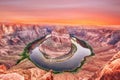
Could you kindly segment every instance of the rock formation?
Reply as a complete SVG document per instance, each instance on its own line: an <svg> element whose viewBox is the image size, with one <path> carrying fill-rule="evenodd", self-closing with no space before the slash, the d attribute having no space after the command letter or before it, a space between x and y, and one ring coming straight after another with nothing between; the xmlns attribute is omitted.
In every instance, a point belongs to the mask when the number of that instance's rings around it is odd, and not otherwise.
<svg viewBox="0 0 120 80"><path fill-rule="evenodd" d="M1 74L0 76L0 80L24 80L24 77L16 73L9 73L7 74Z"/></svg>
<svg viewBox="0 0 120 80"><path fill-rule="evenodd" d="M0 65L0 74L4 73L7 69L5 65Z"/></svg>
<svg viewBox="0 0 120 80"><path fill-rule="evenodd" d="M115 54L111 60L98 72L90 79L88 80L119 80L120 78L120 52L116 53L118 54Z"/></svg>
<svg viewBox="0 0 120 80"><path fill-rule="evenodd" d="M17 65L15 65L18 59L20 59L20 55L22 52L26 44L27 44L35 39L36 39L49 33L46 26L43 27L38 25L39 26L33 25L0 25L0 64L4 64L5 66L0 67L0 76L2 73L2 76L1 77L10 74L21 77L22 80L24 76L24 79L27 80L31 80L32 78L32 77L37 80L80 80L88 80L90 77L90 80L118 80L120 73L120 68L119 64L120 60L119 59L120 52L118 53L119 55L117 55L113 57L120 49L120 43L119 39L115 40L117 36L118 39L120 37L118 36L119 30L115 30L97 29L84 29L77 27L68 27L67 29L69 33L75 35L80 38L90 43L93 48L94 52L95 52L95 56L91 57L86 60L86 62L78 72L74 74L75 73L69 73L53 74L52 71L48 71L48 72L42 70L34 66L33 65L33 64L27 61L24 62L24 61ZM112 41L114 43L114 40L116 44L112 44L108 43ZM107 61L111 60L110 61L110 62ZM107 65L104 64L108 63L107 64ZM15 79L17 80L19 78ZM116 42L117 40L117 44Z"/></svg>
<svg viewBox="0 0 120 80"><path fill-rule="evenodd" d="M120 30L116 30L118 31L114 31L111 36L111 41L110 39L109 44L113 44L113 45L120 41Z"/></svg>
<svg viewBox="0 0 120 80"><path fill-rule="evenodd" d="M47 38L46 39L40 46L40 51L41 51L47 55L48 56L52 58L56 58L64 55L69 53L71 49L71 41L70 36L64 28L58 29L58 26L53 32L52 30L51 36Z"/></svg>
<svg viewBox="0 0 120 80"><path fill-rule="evenodd" d="M24 80L24 77L21 75L17 73L7 73L7 69L5 65L0 65L0 80Z"/></svg>
<svg viewBox="0 0 120 80"><path fill-rule="evenodd" d="M0 80L53 80L52 71L47 72L38 68L23 69L22 68L14 69L7 70L6 71L5 66L1 65L0 68Z"/></svg>

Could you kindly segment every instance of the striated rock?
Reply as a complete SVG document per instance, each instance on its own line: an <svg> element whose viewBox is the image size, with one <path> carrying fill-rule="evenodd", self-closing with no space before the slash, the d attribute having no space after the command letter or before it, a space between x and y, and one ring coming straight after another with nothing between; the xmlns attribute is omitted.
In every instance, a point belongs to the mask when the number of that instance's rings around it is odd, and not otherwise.
<svg viewBox="0 0 120 80"><path fill-rule="evenodd" d="M24 80L24 77L17 73L9 73L7 74L1 74L0 76L0 80Z"/></svg>
<svg viewBox="0 0 120 80"><path fill-rule="evenodd" d="M18 73L23 76L24 76L25 80L52 80L53 79L52 72L53 71L47 72L41 69L37 68L31 68L29 69L13 69L8 71L8 73Z"/></svg>
<svg viewBox="0 0 120 80"><path fill-rule="evenodd" d="M24 46L20 45L16 45L10 46L11 45L8 46L0 47L0 64L4 64L4 65L8 67L6 68L9 68L15 65L17 61L22 57L18 56L22 53L23 49Z"/></svg>
<svg viewBox="0 0 120 80"><path fill-rule="evenodd" d="M53 80L52 71L51 71L49 72L48 72L40 78L37 79L41 80ZM32 78L31 80L33 80Z"/></svg>
<svg viewBox="0 0 120 80"><path fill-rule="evenodd" d="M24 75L24 79L27 80L35 79L36 80L59 80L88 80L89 76L90 77L108 61L114 54L112 51L108 51L112 49L116 50L113 47L109 48L109 45L106 45L111 43L113 46L116 42L117 43L116 46L117 51L119 51L120 49L120 42L117 42L120 40L119 36L119 31L115 31L112 34L113 30L107 31L104 29L82 29L74 27L68 27L69 31L70 29L69 33L73 33L84 40L88 41L92 46L95 50L96 48L98 49L94 51L96 52L96 55L92 58L86 61L86 66L83 66L79 72L78 71L79 75L77 76L71 73L67 73L57 74L52 75L52 73L51 72L47 72L38 68L37 68L30 62L26 62L17 65L17 66L15 65L17 61L19 58L20 52L21 54L26 44L38 38L47 34L47 29L42 27L46 27L47 26L40 27L42 26L24 25L16 25L12 26L6 25L1 25L0 28L0 64L4 64L12 70L7 71L6 71L5 67L1 67L1 70L0 68L2 74L4 73L5 75L10 73L11 74L15 73L14 75L18 74L22 75L22 78ZM118 56L114 56L114 58L102 69L91 78L93 80L119 80L118 74L119 75L120 75L119 64L118 62L120 62L119 57L120 59L120 55L116 55ZM64 39L62 39L56 33L56 31L55 30L55 34L51 36L54 36L53 39L56 41L61 42L68 41ZM59 34L64 33L64 30L61 30ZM70 39L66 38L68 40L69 43L69 40ZM54 39L54 37L55 37L57 38ZM64 35L67 36L69 35ZM22 44L22 48L21 46ZM13 67L11 66L15 66ZM10 68L12 67L12 69ZM8 78L7 80L9 80ZM17 80L16 78L15 80ZM10 46L11 45L13 46ZM17 45L19 46L16 46Z"/></svg>
<svg viewBox="0 0 120 80"><path fill-rule="evenodd" d="M17 69L25 69L36 68L36 64L35 66L29 59L25 59L23 60L18 64L10 68L10 70Z"/></svg>
<svg viewBox="0 0 120 80"><path fill-rule="evenodd" d="M60 74L55 74L53 78L53 80L78 80L77 76L76 78L72 73L70 73L65 72Z"/></svg>
<svg viewBox="0 0 120 80"><path fill-rule="evenodd" d="M120 52L119 52L114 56L113 57L110 61L111 62L107 62L109 63L107 64L102 68L104 69L102 69L97 73L90 79L88 80L120 80Z"/></svg>
<svg viewBox="0 0 120 80"><path fill-rule="evenodd" d="M36 80L42 77L45 73L45 71L38 68L31 68L33 69L29 69L30 74L31 78L30 80Z"/></svg>
<svg viewBox="0 0 120 80"><path fill-rule="evenodd" d="M5 65L0 65L0 80L24 80L24 77L21 75L17 73L7 73L7 69Z"/></svg>
<svg viewBox="0 0 120 80"><path fill-rule="evenodd" d="M50 33L53 28L56 25L52 26L54 25L49 26L43 25L35 25L19 24L0 24L0 46L9 45L14 45L18 44L21 45L26 44L38 38ZM76 26L70 28L68 25L68 29L66 26L67 31L71 34L72 34L76 35L84 40L91 41L92 39L92 42L100 42L102 43L103 41L103 45L109 44L113 44L113 45L119 41L120 39L120 30L116 30L102 29L96 30L98 29L81 28L81 26L77 27L74 27ZM56 36L56 32L59 32L59 34L63 33L63 34L67 32L63 29L59 30L59 28L63 27L65 26L59 26L53 33L53 35L55 31L55 35L53 36ZM61 39L56 37L55 40L61 41L65 42L63 41L69 41L69 39ZM88 27L90 26L85 26ZM66 36L68 36L67 34Z"/></svg>
<svg viewBox="0 0 120 80"><path fill-rule="evenodd" d="M49 57L52 58L56 58L64 55L69 53L71 49L71 42L72 44L70 37L70 36L65 29L66 28L56 28L53 32L52 30L51 36L47 38L46 39L40 46L40 50L44 53Z"/></svg>
<svg viewBox="0 0 120 80"><path fill-rule="evenodd" d="M109 44L112 44L113 45L120 41L120 30L116 30L118 31L114 31L111 36L111 41L110 39Z"/></svg>
<svg viewBox="0 0 120 80"><path fill-rule="evenodd" d="M23 76L24 76L25 80L52 80L52 71L47 72L47 71L41 69L36 67L32 62L27 59L24 60L18 64L14 66L7 71L7 73L18 73Z"/></svg>
<svg viewBox="0 0 120 80"><path fill-rule="evenodd" d="M37 68L21 69L23 68L18 67L18 69L14 68L15 69L11 69L7 71L5 66L3 65L1 65L0 68L0 74L1 72L0 76L0 80L53 80L53 78L52 71L47 72L41 69Z"/></svg>
<svg viewBox="0 0 120 80"><path fill-rule="evenodd" d="M119 52L120 50L120 40L116 45L116 48Z"/></svg>
<svg viewBox="0 0 120 80"><path fill-rule="evenodd" d="M4 46L4 44L7 45L13 45L20 44L18 45L23 44L21 45L25 44L29 43L29 42L34 40L35 39L45 35L48 34L47 29L40 26L28 25L16 25L18 24L14 25L6 24L1 24L0 27L0 40L1 38L0 42L0 46Z"/></svg>
<svg viewBox="0 0 120 80"><path fill-rule="evenodd" d="M1 35L0 36L12 34L14 32L14 28L12 26L3 24L0 26L0 33Z"/></svg>
<svg viewBox="0 0 120 80"><path fill-rule="evenodd" d="M70 36L65 28L61 28L57 27L53 32L52 30L51 36L53 40L57 43L65 44L64 43L67 45L71 46Z"/></svg>

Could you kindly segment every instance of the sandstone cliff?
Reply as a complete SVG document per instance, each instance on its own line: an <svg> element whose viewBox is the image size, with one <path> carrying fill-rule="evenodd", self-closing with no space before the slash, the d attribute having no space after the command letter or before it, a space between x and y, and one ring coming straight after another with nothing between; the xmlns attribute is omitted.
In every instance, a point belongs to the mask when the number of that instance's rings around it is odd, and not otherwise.
<svg viewBox="0 0 120 80"><path fill-rule="evenodd" d="M120 52L116 53L118 54L115 54L111 60L98 72L93 76L92 77L92 78L88 80L120 80Z"/></svg>

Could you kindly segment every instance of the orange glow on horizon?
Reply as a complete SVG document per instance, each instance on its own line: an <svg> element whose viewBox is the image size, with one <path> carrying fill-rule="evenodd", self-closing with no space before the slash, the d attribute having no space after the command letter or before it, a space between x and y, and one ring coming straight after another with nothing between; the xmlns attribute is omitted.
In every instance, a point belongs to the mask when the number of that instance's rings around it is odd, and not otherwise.
<svg viewBox="0 0 120 80"><path fill-rule="evenodd" d="M36 19L32 20L34 19L27 19L29 20L25 19L21 20L23 19L20 20L20 19L17 20L7 20L11 23L18 23L31 24L65 24L78 25L118 25L118 23L114 24L112 22L108 21L109 22L102 20L48 20L50 19L46 20L39 20L41 19L37 20L38 19L34 20ZM1 23L2 21L3 20L0 20ZM8 21L3 21L5 22L6 22ZM116 22L117 22L117 21L116 20Z"/></svg>
<svg viewBox="0 0 120 80"><path fill-rule="evenodd" d="M118 0L81 0L59 0L61 1L54 0L48 1L50 0L11 0L1 0L0 3L0 22L16 23L39 24L66 24L83 25L120 25L120 4L119 6L120 1Z"/></svg>
<svg viewBox="0 0 120 80"><path fill-rule="evenodd" d="M60 15L60 17L57 15L55 15L51 17L50 18L48 14L47 15L48 17L44 18L44 17L42 18L38 16L34 16L34 14L32 17L32 14L27 16L21 16L20 14L20 16L16 13L17 14L13 14L11 15L8 11L8 14L6 13L5 15L7 14L8 15L10 16L2 16L0 19L0 22L17 23L32 24L64 24L79 25L118 25L120 24L119 20L113 17L109 16L106 14L100 15L102 14L93 14L95 15L88 13L90 14L84 14L82 13L79 17L79 14L76 14L72 13L68 15L70 16L75 16L73 17L67 18L62 15L58 14Z"/></svg>

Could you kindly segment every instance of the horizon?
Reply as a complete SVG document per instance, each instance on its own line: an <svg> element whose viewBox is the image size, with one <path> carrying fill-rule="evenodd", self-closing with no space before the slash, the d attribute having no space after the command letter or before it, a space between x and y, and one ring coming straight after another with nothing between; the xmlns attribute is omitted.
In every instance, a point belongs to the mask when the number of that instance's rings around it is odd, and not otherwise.
<svg viewBox="0 0 120 80"><path fill-rule="evenodd" d="M92 29L103 29L116 30L120 30L120 25L85 25L77 24L79 25L75 24L77 25L71 24L73 25L69 24L35 24L27 23L29 24L25 23L9 23L3 22L5 23L1 22L0 23L1 26L4 25L9 27L10 25L12 28L12 25L16 26L14 25L20 25L21 27L25 27L23 25L29 25L40 26L44 27L45 26L52 26L50 27L55 26L64 26L72 28L73 27L79 28ZM28 26L26 26L26 27L27 27Z"/></svg>

